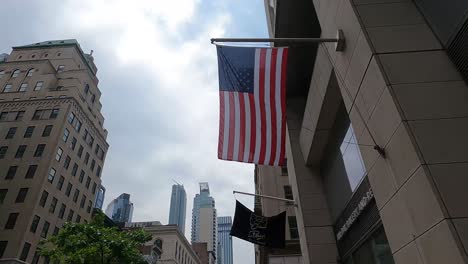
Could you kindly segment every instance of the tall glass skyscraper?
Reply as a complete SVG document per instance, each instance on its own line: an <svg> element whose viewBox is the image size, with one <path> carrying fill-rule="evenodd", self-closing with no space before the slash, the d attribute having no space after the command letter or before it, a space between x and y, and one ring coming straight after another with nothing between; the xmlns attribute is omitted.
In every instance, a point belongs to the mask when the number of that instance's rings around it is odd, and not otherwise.
<svg viewBox="0 0 468 264"><path fill-rule="evenodd" d="M229 216L223 216L217 218L218 226L218 238L219 244L218 244L222 249L222 260L220 263L218 260L218 264L233 264L233 249L232 238L230 235L230 233L232 225L232 218Z"/></svg>
<svg viewBox="0 0 468 264"><path fill-rule="evenodd" d="M185 234L186 209L187 200L186 193L183 185L178 184L174 184L172 187L171 202L170 206L169 219L168 224L173 224L178 226L182 234Z"/></svg>
<svg viewBox="0 0 468 264"><path fill-rule="evenodd" d="M123 193L109 204L105 212L107 216L111 218L114 221L123 223L132 221L133 209L133 203L130 202L130 195L126 193Z"/></svg>
<svg viewBox="0 0 468 264"><path fill-rule="evenodd" d="M105 188L103 185L100 185L97 192L95 201L95 205L94 207L102 210L103 204L104 202L106 189Z"/></svg>
<svg viewBox="0 0 468 264"><path fill-rule="evenodd" d="M194 200L192 214L192 224L191 239L192 243L197 242L204 242L208 243L208 251L216 259L217 239L217 215L215 206L215 202L214 198L210 196L209 186L207 182L202 182L204 183L200 183L200 193L195 195Z"/></svg>

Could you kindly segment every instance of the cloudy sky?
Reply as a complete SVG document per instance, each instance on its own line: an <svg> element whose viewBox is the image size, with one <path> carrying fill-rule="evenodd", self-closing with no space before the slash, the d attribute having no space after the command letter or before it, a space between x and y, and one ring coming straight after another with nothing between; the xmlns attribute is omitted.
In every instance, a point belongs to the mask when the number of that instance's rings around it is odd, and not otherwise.
<svg viewBox="0 0 468 264"><path fill-rule="evenodd" d="M106 0L1 0L2 5L0 53L9 53L12 46L59 39L77 39L86 53L93 49L98 71L99 87L103 94L101 98L110 147L103 173L103 182L107 189L105 205L112 199L124 192L130 193L135 206L133 221L159 220L166 224L168 219L171 187L173 179L185 185L188 198L186 235L190 240L190 227L193 198L198 189L198 182L209 181L212 195L217 203L218 215L233 215L235 200L231 190L253 191L253 166L244 164L217 160L218 107L216 48L208 42L211 37L266 37L267 31L263 0ZM254 263L253 245L234 239L234 263ZM237 196L251 208L254 200Z"/></svg>

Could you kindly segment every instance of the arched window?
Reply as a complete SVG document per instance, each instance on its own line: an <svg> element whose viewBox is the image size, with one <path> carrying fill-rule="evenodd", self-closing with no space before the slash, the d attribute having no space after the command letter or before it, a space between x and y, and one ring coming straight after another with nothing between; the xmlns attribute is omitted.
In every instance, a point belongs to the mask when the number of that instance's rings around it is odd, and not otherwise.
<svg viewBox="0 0 468 264"><path fill-rule="evenodd" d="M13 78L17 77L20 73L20 71L21 70L18 69L14 70L11 76Z"/></svg>
<svg viewBox="0 0 468 264"><path fill-rule="evenodd" d="M35 70L36 69L32 68L28 70L27 75L28 77L32 76Z"/></svg>

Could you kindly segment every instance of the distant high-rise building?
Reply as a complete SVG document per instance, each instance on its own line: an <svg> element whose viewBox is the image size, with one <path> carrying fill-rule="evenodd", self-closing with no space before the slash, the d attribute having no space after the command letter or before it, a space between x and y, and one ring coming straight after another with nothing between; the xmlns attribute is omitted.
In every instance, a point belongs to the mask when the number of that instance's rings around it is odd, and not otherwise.
<svg viewBox="0 0 468 264"><path fill-rule="evenodd" d="M104 202L106 189L105 188L103 185L100 185L96 195L95 205L94 207L102 210L103 204Z"/></svg>
<svg viewBox="0 0 468 264"><path fill-rule="evenodd" d="M218 240L219 244L218 244L222 249L222 254L221 255L223 260L220 263L218 260L218 264L233 264L233 249L232 238L230 234L231 229L232 225L232 218L229 216L223 216L217 218L218 226Z"/></svg>
<svg viewBox="0 0 468 264"><path fill-rule="evenodd" d="M174 184L172 187L171 201L170 208L169 216L169 220L168 224L173 224L178 226L182 234L185 234L186 209L187 198L185 190L183 186L184 185Z"/></svg>
<svg viewBox="0 0 468 264"><path fill-rule="evenodd" d="M39 42L28 45L14 47L9 55L0 54L0 259L8 259L16 264L19 259L25 263L44 263L36 250L38 242L60 231L64 222L78 222L90 221L97 188L101 183L101 175L108 146L106 129L103 128L104 118L101 113L101 92L98 87L97 69L92 56L83 52L76 39Z"/></svg>
<svg viewBox="0 0 468 264"><path fill-rule="evenodd" d="M215 200L210 195L209 187L208 183L204 182L200 184L200 193L195 196L193 205L192 216L192 226L191 239L192 243L195 242L208 242L208 250L213 256L217 256L216 252L217 246L217 214L215 206Z"/></svg>
<svg viewBox="0 0 468 264"><path fill-rule="evenodd" d="M123 193L109 204L105 212L107 216L111 218L114 221L120 223L130 222L132 221L133 209L133 203L130 202L130 195L126 193Z"/></svg>

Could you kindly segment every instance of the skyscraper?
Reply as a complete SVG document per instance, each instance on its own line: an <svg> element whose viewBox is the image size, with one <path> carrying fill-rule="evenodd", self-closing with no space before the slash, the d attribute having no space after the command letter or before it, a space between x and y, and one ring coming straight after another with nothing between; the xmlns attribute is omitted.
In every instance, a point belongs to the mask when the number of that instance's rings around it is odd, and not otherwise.
<svg viewBox="0 0 468 264"><path fill-rule="evenodd" d="M121 223L131 222L132 221L133 209L133 203L130 202L130 194L124 193L109 203L105 212L107 216L111 218L113 221Z"/></svg>
<svg viewBox="0 0 468 264"><path fill-rule="evenodd" d="M208 242L208 252L216 258L217 240L217 214L215 206L215 202L214 198L210 196L209 186L207 182L202 182L204 183L200 183L200 193L195 195L194 200L192 214L192 229L191 238L192 242Z"/></svg>
<svg viewBox="0 0 468 264"><path fill-rule="evenodd" d="M183 185L178 184L174 184L172 187L171 202L170 206L169 219L169 224L174 224L178 226L182 234L185 234L186 207L186 202L187 202L185 189L184 189Z"/></svg>
<svg viewBox="0 0 468 264"><path fill-rule="evenodd" d="M233 264L233 249L232 238L230 235L230 233L232 225L232 218L229 216L223 216L217 218L218 228L218 240L219 244L218 244L222 249L222 262L218 262L218 263L227 264Z"/></svg>
<svg viewBox="0 0 468 264"><path fill-rule="evenodd" d="M103 204L104 202L106 189L105 188L103 185L100 185L98 189L98 191L96 196L95 205L94 207L102 210Z"/></svg>
<svg viewBox="0 0 468 264"><path fill-rule="evenodd" d="M0 258L19 259L28 263L35 263L39 258L36 249L40 240L58 232L64 222L81 222L90 220L97 188L101 183L101 174L108 146L106 141L107 132L103 127L104 119L101 113L100 92L98 88L97 69L91 54L85 54L76 40L59 40L35 43L30 45L14 47L11 54L0 59L0 221Z"/></svg>

